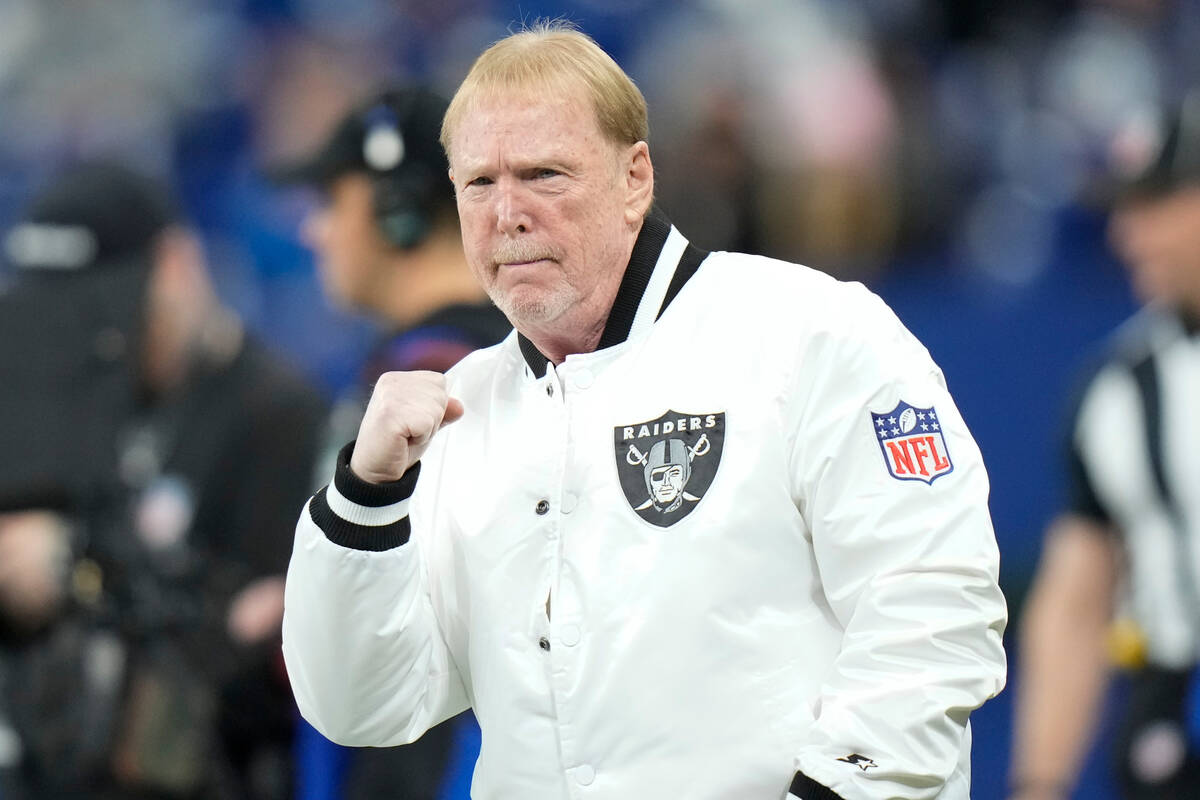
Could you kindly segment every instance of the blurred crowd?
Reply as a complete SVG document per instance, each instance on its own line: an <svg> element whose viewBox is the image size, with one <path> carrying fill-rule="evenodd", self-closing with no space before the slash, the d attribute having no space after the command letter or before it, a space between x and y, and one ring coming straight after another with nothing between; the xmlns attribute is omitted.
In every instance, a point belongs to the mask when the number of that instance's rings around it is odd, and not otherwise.
<svg viewBox="0 0 1200 800"><path fill-rule="evenodd" d="M54 258L11 231L30 221L85 220L112 249L80 257L124 278L66 287L52 276L15 297L0 324L0 385L6 407L36 408L40 421L1 443L0 492L0 690L0 766L35 763L57 798L102 783L113 797L288 797L296 791L295 718L277 654L280 587L294 521L314 484L328 405L361 379L385 320L361 303L326 299L303 230L322 201L317 192L272 181L271 168L317 151L340 120L385 85L419 80L449 95L481 49L523 20L563 16L575 21L628 70L648 99L659 205L705 249L737 249L793 260L873 285L941 360L988 459L997 491L993 507L1011 590L1027 580L1051 499L1042 489L998 491L1042 469L1039 485L1053 484L1050 459L1049 413L1022 428L1036 442L1018 456L1009 434L1016 404L1062 408L1068 371L1017 386L1002 363L986 364L987 341L1049 350L1095 339L1132 306L1104 248L1102 197L1108 181L1142 170L1163 136L1161 109L1200 83L1200 3L1162 0L1046 0L1018 4L989 0L524 0L0 0L0 292L30 260ZM1029 330L987 329L985 316L939 328L962 297L1036 298L1050 285L1059 327L1030 300ZM63 168L98 158L133 171L83 175L54 197L40 192ZM112 314L78 359L61 358L69 327L90 314ZM1000 797L1004 752L975 771L981 797ZM151 297L146 307L123 308L121 291ZM115 206L140 208L132 223L111 220ZM78 467L66 485L52 474L65 459ZM0 782L2 799L40 796ZM30 398L21 388L50 385L55 395ZM81 398L80 375L104 389ZM120 443L111 466L97 442ZM13 453L34 453L35 463L11 464ZM204 357L176 364L178 348ZM80 424L48 431L64 417Z"/></svg>
<svg viewBox="0 0 1200 800"><path fill-rule="evenodd" d="M1023 4L918 0L695 0L673 3L645 0L549 2L354 0L5 0L0 18L0 223L11 220L28 189L59 163L86 155L121 153L149 170L174 175L212 255L217 284L232 306L327 385L349 380L346 359L370 337L361 327L323 307L295 232L306 198L279 194L262 179L261 166L309 149L334 120L377 85L390 78L421 78L446 93L458 83L472 55L521 19L565 15L577 21L628 68L648 97L662 205L688 229L706 231L705 247L750 249L845 273L869 276L915 252L950 246L975 268L1006 284L1028 283L1050 264L1056 212L1084 198L1090 179L1153 135L1154 109L1200 75L1200 6L1163 0L1047 0Z"/></svg>

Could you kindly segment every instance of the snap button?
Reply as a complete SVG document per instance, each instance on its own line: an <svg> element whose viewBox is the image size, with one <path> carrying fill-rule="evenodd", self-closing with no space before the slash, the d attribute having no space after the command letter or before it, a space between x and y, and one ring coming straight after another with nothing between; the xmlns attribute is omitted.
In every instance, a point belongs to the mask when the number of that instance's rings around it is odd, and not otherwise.
<svg viewBox="0 0 1200 800"><path fill-rule="evenodd" d="M554 387L552 383L547 383L546 388L546 392L548 396L553 397L554 395Z"/></svg>
<svg viewBox="0 0 1200 800"><path fill-rule="evenodd" d="M538 501L535 507L535 513L538 515L544 515L549 512L550 505L548 501L544 499Z"/></svg>
<svg viewBox="0 0 1200 800"><path fill-rule="evenodd" d="M574 772L574 776L577 783L583 786L589 785L594 781L596 774L595 768L588 764L583 764L576 768Z"/></svg>
<svg viewBox="0 0 1200 800"><path fill-rule="evenodd" d="M563 513L568 514L573 512L577 506L578 502L577 496L574 493L568 492L563 495L561 505L561 509Z"/></svg>
<svg viewBox="0 0 1200 800"><path fill-rule="evenodd" d="M581 634L580 629L575 624L567 624L562 627L559 632L559 638L562 643L568 647L572 647L579 643Z"/></svg>
<svg viewBox="0 0 1200 800"><path fill-rule="evenodd" d="M541 637L538 642L538 646L544 651L549 651L551 647L549 640L545 637Z"/></svg>

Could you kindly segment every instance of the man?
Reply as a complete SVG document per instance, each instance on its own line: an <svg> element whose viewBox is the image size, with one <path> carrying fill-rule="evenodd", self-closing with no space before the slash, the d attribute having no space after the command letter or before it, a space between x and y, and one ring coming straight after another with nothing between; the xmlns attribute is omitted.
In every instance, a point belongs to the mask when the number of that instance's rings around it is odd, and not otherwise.
<svg viewBox="0 0 1200 800"><path fill-rule="evenodd" d="M321 191L324 203L305 219L303 238L315 252L322 282L328 296L342 307L369 315L390 333L369 362L367 381L390 369L447 369L471 351L500 341L511 329L474 279L463 255L452 186L445 176L446 162L437 138L447 101L429 90L415 86L400 86L381 91L347 115L321 149L303 162L275 172L279 181L308 184Z"/></svg>
<svg viewBox="0 0 1200 800"><path fill-rule="evenodd" d="M368 315L387 331L368 358L357 389L333 413L336 448L356 432L371 384L386 371L427 369L445 372L470 352L499 342L512 329L472 276L463 252L452 186L445 177L446 159L437 140L447 101L422 86L396 86L380 92L350 112L318 150L301 162L275 169L273 177L282 184L304 184L320 190L322 203L305 218L301 235L316 254L321 281L328 297L341 307Z"/></svg>
<svg viewBox="0 0 1200 800"><path fill-rule="evenodd" d="M734 798L967 798L970 711L1002 687L1004 617L981 458L927 353L872 294L798 266L740 254L700 252L652 206L654 185L641 92L608 56L579 32L549 24L505 38L480 56L450 104L442 129L469 262L481 283L518 330L502 344L469 356L447 375L389 372L378 382L355 444L343 449L334 482L316 495L301 518L287 584L285 656L302 714L334 740L370 744L409 741L446 715L473 706L484 734L473 797ZM643 455L674 439L694 454L682 505L648 506Z"/></svg>
<svg viewBox="0 0 1200 800"><path fill-rule="evenodd" d="M315 252L326 294L342 307L369 315L387 331L368 358L358 387L340 401L331 417L330 446L319 464L322 483L334 467L337 449L356 432L372 386L382 373L395 370L447 370L472 351L497 343L512 329L472 276L463 252L452 186L446 177L446 162L438 137L447 101L422 86L396 86L376 94L347 115L319 150L301 163L276 171L278 180L308 184L320 190L325 202L305 219L303 236ZM364 750L354 754L343 778L323 764L336 763L346 754L331 753L321 742L309 742L298 768L309 799L324 795L354 798L393 797L399 786L409 800L437 797L456 736L450 725L441 725L412 746L388 750ZM322 790L322 775L332 786ZM458 724L473 729L467 718Z"/></svg>
<svg viewBox="0 0 1200 800"><path fill-rule="evenodd" d="M1089 379L1075 409L1070 430L1070 494L1068 508L1051 524L1022 627L1022 665L1013 767L1014 799L1065 798L1076 781L1107 681L1110 643L1119 643L1123 661L1135 669L1114 765L1125 797L1165 799L1200 797L1200 706L1196 706L1194 674L1200 642L1200 599L1193 551L1200 534L1195 477L1200 474L1200 432L1194 421L1200 396L1200 93L1192 90L1124 177L1109 224L1112 244L1130 271L1134 289L1147 306L1115 335L1102 364Z"/></svg>
<svg viewBox="0 0 1200 800"><path fill-rule="evenodd" d="M86 524L83 552L93 581L100 585L125 648L127 698L109 766L114 783L172 797L199 797L235 790L265 797L283 795L293 709L277 651L290 518L304 494L324 403L313 388L245 330L240 320L216 298L200 244L164 185L113 162L86 162L66 168L35 197L23 217L4 237L5 253L17 276L3 303L4 442L0 507L29 507L29 498L57 487ZM68 772L51 759L38 765L52 782ZM67 791L62 785L48 784L44 796Z"/></svg>

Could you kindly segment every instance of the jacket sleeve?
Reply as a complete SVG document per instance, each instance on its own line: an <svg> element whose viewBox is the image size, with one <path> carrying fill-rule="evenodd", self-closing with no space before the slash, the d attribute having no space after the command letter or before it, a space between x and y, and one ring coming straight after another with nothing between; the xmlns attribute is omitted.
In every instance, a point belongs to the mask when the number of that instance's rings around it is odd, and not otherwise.
<svg viewBox="0 0 1200 800"><path fill-rule="evenodd" d="M359 480L348 468L353 443L340 452L335 480L311 498L299 521L286 584L282 652L301 715L331 741L350 746L390 746L414 741L432 726L468 707L467 696L431 605L428 574L418 541L410 541L409 502L420 471L419 463L393 484L373 485Z"/></svg>
<svg viewBox="0 0 1200 800"><path fill-rule="evenodd" d="M804 800L968 798L970 740L969 713L1003 688L1006 668L1002 637L1008 613L998 582L998 554L987 504L989 487L981 456L928 353L879 299L859 287L845 287L844 325L831 324L797 369L791 445L794 491L808 524L824 598L844 632L841 649L823 682L810 737L797 754L791 794ZM906 446L897 438L894 453L884 440L905 430L932 437Z"/></svg>

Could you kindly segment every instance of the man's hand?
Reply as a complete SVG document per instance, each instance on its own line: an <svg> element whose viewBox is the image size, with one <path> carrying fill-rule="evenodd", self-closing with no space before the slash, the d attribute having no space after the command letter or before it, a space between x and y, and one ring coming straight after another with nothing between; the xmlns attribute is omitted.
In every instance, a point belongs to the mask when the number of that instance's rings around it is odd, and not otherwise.
<svg viewBox="0 0 1200 800"><path fill-rule="evenodd" d="M255 579L235 594L226 613L227 632L234 641L244 645L252 645L279 635L283 616L285 583L283 575L273 575Z"/></svg>
<svg viewBox="0 0 1200 800"><path fill-rule="evenodd" d="M422 456L437 431L460 418L464 412L461 402L448 396L443 375L436 372L386 372L377 381L361 425L350 463L351 472L369 483L382 483L397 480Z"/></svg>

